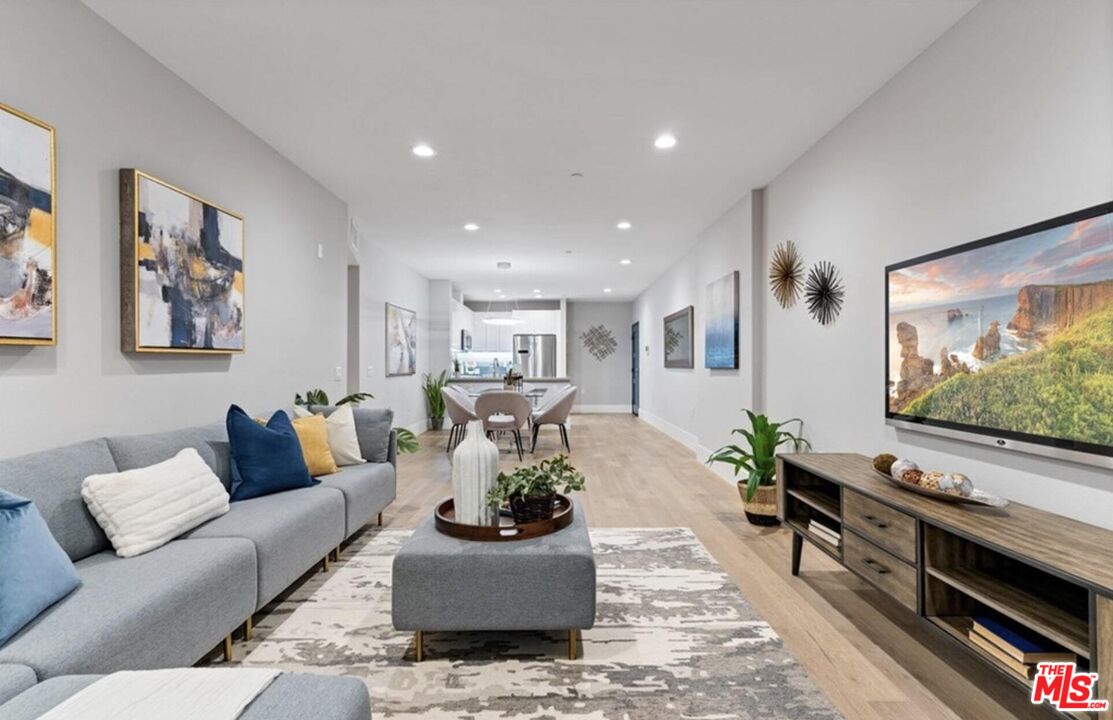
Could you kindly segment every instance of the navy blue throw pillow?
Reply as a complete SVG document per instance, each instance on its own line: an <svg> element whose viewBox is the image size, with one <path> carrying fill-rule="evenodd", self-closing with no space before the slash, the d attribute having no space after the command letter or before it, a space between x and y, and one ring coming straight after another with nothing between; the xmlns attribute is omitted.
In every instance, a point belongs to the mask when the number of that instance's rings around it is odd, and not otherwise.
<svg viewBox="0 0 1113 720"><path fill-rule="evenodd" d="M231 502L239 501L292 489L309 487L318 483L309 474L300 443L290 419L284 411L277 410L265 426L254 420L238 406L232 404L227 414L226 422L231 454Z"/></svg>

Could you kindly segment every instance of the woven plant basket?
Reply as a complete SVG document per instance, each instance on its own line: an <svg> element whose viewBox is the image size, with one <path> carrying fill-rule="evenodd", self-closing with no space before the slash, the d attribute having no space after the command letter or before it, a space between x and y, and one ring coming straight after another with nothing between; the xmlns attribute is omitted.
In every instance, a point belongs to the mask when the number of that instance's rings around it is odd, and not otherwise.
<svg viewBox="0 0 1113 720"><path fill-rule="evenodd" d="M553 518L556 493L545 496L533 497L513 496L509 498L509 504L515 523L520 524Z"/></svg>
<svg viewBox="0 0 1113 720"><path fill-rule="evenodd" d="M762 526L771 526L780 524L777 515L777 489L775 485L765 486L759 486L752 500L747 502L746 497L747 488L745 482L739 482L737 486L744 505L744 511L748 521L752 524Z"/></svg>

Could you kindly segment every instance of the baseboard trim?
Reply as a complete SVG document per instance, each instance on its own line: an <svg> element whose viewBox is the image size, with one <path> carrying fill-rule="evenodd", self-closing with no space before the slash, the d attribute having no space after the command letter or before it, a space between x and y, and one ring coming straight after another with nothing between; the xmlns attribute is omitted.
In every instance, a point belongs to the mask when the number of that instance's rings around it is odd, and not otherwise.
<svg viewBox="0 0 1113 720"><path fill-rule="evenodd" d="M638 417L691 450L695 453L699 447L698 437L694 434L687 431L640 407Z"/></svg>
<svg viewBox="0 0 1113 720"><path fill-rule="evenodd" d="M631 414L631 406L627 405L608 405L604 404L594 405L585 404L581 405L576 405L572 408L572 412L578 414Z"/></svg>
<svg viewBox="0 0 1113 720"><path fill-rule="evenodd" d="M692 453L695 459L725 481L733 485L736 481L729 467L720 463L706 465L706 460L714 451L702 446L697 436L641 408L639 418L688 448Z"/></svg>

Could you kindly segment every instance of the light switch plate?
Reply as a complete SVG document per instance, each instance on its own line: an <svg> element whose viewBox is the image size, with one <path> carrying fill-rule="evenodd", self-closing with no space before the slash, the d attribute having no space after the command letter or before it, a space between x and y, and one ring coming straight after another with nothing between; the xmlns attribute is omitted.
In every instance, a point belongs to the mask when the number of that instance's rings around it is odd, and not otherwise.
<svg viewBox="0 0 1113 720"><path fill-rule="evenodd" d="M324 255L324 248L322 243L317 243L317 255L318 259L323 259Z"/></svg>
<svg viewBox="0 0 1113 720"><path fill-rule="evenodd" d="M333 371L334 381L343 381L343 366L335 366Z"/></svg>

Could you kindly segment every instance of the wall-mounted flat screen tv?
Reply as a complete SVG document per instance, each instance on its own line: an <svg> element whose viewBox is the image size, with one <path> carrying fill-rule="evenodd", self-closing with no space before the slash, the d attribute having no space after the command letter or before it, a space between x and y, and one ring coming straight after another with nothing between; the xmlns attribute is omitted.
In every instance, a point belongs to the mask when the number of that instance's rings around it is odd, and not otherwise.
<svg viewBox="0 0 1113 720"><path fill-rule="evenodd" d="M890 424L1113 468L1113 202L890 266L886 268L886 418Z"/></svg>

